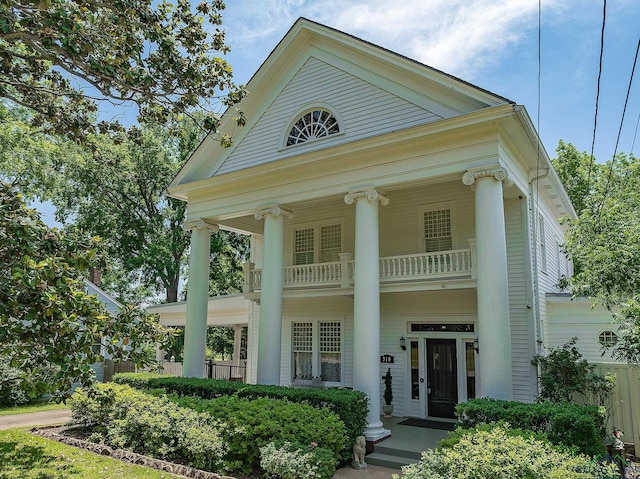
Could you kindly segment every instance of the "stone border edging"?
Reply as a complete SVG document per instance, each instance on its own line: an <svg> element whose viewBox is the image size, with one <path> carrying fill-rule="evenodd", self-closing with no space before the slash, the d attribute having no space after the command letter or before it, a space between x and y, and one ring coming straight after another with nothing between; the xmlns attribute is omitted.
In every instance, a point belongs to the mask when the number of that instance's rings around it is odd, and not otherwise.
<svg viewBox="0 0 640 479"><path fill-rule="evenodd" d="M110 457L135 465L139 465L174 474L193 479L236 479L236 478L202 470L179 464L173 463L159 459L153 458L129 451L121 449L115 449L108 446L87 441L64 435L64 431L72 428L56 426L51 426L30 429L30 433L71 446L87 450L96 454Z"/></svg>

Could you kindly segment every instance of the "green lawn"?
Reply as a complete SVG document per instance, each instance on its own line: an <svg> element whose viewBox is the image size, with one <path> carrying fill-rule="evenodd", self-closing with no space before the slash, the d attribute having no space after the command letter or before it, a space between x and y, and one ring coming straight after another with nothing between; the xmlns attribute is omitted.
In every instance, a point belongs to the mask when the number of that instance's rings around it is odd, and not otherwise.
<svg viewBox="0 0 640 479"><path fill-rule="evenodd" d="M0 479L134 479L178 479L179 476L139 466L127 464L123 462L32 435L22 429L13 429L0 432Z"/></svg>
<svg viewBox="0 0 640 479"><path fill-rule="evenodd" d="M41 402L22 406L18 406L5 408L0 408L0 416L28 413L45 411L52 410L64 409L68 409L68 406L64 404L60 404L52 402Z"/></svg>

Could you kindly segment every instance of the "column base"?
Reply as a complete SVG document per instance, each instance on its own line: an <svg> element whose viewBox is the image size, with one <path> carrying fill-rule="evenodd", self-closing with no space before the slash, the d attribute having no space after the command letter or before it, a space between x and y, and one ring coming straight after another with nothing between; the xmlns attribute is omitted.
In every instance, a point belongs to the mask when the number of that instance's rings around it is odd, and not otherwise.
<svg viewBox="0 0 640 479"><path fill-rule="evenodd" d="M375 443L381 440L391 436L391 431L383 428L383 423L379 421L374 423L370 423L364 431L364 435L367 442L371 442Z"/></svg>

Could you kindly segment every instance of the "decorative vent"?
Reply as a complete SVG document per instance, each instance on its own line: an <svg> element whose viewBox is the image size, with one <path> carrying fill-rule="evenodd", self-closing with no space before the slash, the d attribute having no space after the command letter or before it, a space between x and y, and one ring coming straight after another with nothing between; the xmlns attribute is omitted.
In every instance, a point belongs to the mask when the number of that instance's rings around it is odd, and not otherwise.
<svg viewBox="0 0 640 479"><path fill-rule="evenodd" d="M340 127L335 117L329 111L317 109L304 114L301 118L296 121L289 133L287 140L287 146L290 146L329 136L340 132Z"/></svg>
<svg viewBox="0 0 640 479"><path fill-rule="evenodd" d="M598 342L603 346L607 347L611 347L615 345L618 341L618 337L615 332L609 330L605 330L600 333L598 338Z"/></svg>

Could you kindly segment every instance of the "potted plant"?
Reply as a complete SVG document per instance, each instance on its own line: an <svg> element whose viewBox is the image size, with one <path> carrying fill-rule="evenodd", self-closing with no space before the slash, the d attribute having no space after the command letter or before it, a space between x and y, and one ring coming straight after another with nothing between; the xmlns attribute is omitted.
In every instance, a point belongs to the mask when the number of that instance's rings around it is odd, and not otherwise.
<svg viewBox="0 0 640 479"><path fill-rule="evenodd" d="M393 399L392 384L392 376L389 367L387 371L383 378L385 383L385 388L383 396L385 403L382 407L383 412L385 417L392 417L394 407L392 403Z"/></svg>

